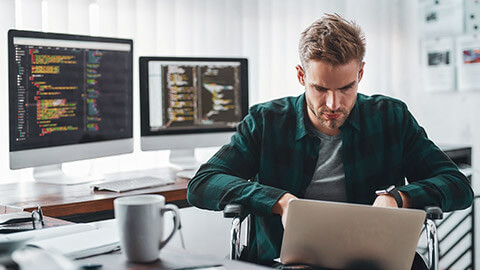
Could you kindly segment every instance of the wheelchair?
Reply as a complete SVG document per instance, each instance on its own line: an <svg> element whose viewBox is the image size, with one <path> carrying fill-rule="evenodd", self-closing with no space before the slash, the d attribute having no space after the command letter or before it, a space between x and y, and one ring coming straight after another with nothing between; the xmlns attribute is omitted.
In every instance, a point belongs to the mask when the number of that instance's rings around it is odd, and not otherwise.
<svg viewBox="0 0 480 270"><path fill-rule="evenodd" d="M241 242L242 230L242 223L245 222L245 231L246 239L249 239L250 227L250 217L243 206L238 204L227 204L223 210L224 218L232 218L232 224L230 234L230 248L229 259L234 260L239 260L242 250L248 246L248 242L243 246ZM443 218L443 211L438 207L425 207L426 216L424 230L426 234L427 244L427 258L424 258L426 264L429 270L438 270L439 256L439 249L437 229L434 221L439 220Z"/></svg>

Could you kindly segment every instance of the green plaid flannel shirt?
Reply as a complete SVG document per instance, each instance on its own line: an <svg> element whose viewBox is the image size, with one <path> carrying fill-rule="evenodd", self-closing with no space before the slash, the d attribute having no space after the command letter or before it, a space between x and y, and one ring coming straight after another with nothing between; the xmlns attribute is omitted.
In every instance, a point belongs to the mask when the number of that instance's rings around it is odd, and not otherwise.
<svg viewBox="0 0 480 270"><path fill-rule="evenodd" d="M188 200L190 204L205 209L222 210L226 204L233 203L244 205L255 216L252 220L248 251L244 254L244 259L258 263L271 264L272 259L279 257L283 231L280 215L272 214L272 207L283 194L287 192L301 198L312 178L319 152L319 139L307 131L305 98L303 94L297 97L288 97L252 106L248 114L239 125L229 144L222 147L207 163L202 165L196 175L188 184ZM395 99L379 95L369 96L358 94L356 103L341 130L343 146L342 152L345 175L347 198L350 203L372 204L376 198L375 191L394 184L411 199L413 209L431 205L439 206L445 211L467 208L472 204L473 194L467 178L461 173L453 162L428 138L424 130L416 121L403 102ZM409 184L405 186L405 177Z"/></svg>

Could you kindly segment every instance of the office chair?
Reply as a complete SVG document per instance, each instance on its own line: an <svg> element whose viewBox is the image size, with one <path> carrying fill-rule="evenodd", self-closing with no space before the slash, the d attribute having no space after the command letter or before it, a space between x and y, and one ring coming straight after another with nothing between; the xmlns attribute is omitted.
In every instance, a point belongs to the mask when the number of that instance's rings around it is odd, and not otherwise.
<svg viewBox="0 0 480 270"><path fill-rule="evenodd" d="M246 230L245 232L247 241L249 239L250 229L250 217L243 206L238 204L227 204L223 211L225 218L232 218L232 223L230 235L230 251L229 258L232 260L236 260L240 259L241 251L249 244L241 245L242 222L245 222ZM434 220L438 220L443 218L443 211L438 207L426 207L425 210L426 214L425 227L427 242L427 253L426 264L429 270L438 270L439 254L439 250L437 229Z"/></svg>

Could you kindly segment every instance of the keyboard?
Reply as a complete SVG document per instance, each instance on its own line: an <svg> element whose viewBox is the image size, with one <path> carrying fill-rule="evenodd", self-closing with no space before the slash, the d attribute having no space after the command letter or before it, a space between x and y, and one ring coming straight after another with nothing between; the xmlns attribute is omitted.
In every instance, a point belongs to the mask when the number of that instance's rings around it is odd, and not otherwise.
<svg viewBox="0 0 480 270"><path fill-rule="evenodd" d="M161 178L149 176L145 176L143 177L138 177L130 179L111 181L101 183L92 185L93 189L98 191L104 190L116 192L123 192L133 190L141 189L145 188L162 186L175 183L175 180Z"/></svg>

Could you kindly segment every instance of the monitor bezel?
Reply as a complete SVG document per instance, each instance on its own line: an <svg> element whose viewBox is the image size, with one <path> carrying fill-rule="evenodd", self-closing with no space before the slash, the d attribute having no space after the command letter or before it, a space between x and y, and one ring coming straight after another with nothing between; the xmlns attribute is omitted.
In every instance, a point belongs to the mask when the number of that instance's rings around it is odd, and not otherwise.
<svg viewBox="0 0 480 270"><path fill-rule="evenodd" d="M134 107L134 78L133 73L134 69L134 48L132 39L81 35L60 33L29 31L10 29L8 32L8 66L9 104L8 108L9 122L9 138L10 168L15 169L48 165L59 163L120 154L132 153L133 149ZM130 97L127 104L131 112L129 116L130 132L124 136L118 138L72 143L50 146L33 147L28 149L13 150L14 146L15 132L12 127L16 124L12 114L12 105L16 99L15 95L16 87L15 60L14 38L25 38L77 41L112 43L120 43L130 45L130 65L132 77L130 88ZM31 154L37 157L41 155L45 157L43 160L31 161L24 160ZM72 149L76 150L81 149L81 151L73 154ZM95 151L99 149L107 150L102 152ZM105 147L101 146L105 143Z"/></svg>
<svg viewBox="0 0 480 270"><path fill-rule="evenodd" d="M248 85L248 59L244 58L207 57L175 57L153 56L143 56L139 58L139 70L140 92L140 110L141 136L144 137L168 135L178 135L199 134L232 132L236 130L236 127L208 128L196 128L177 130L165 130L151 131L150 128L149 102L148 63L152 61L192 62L239 62L241 71L241 118L239 122L247 115L249 106Z"/></svg>

